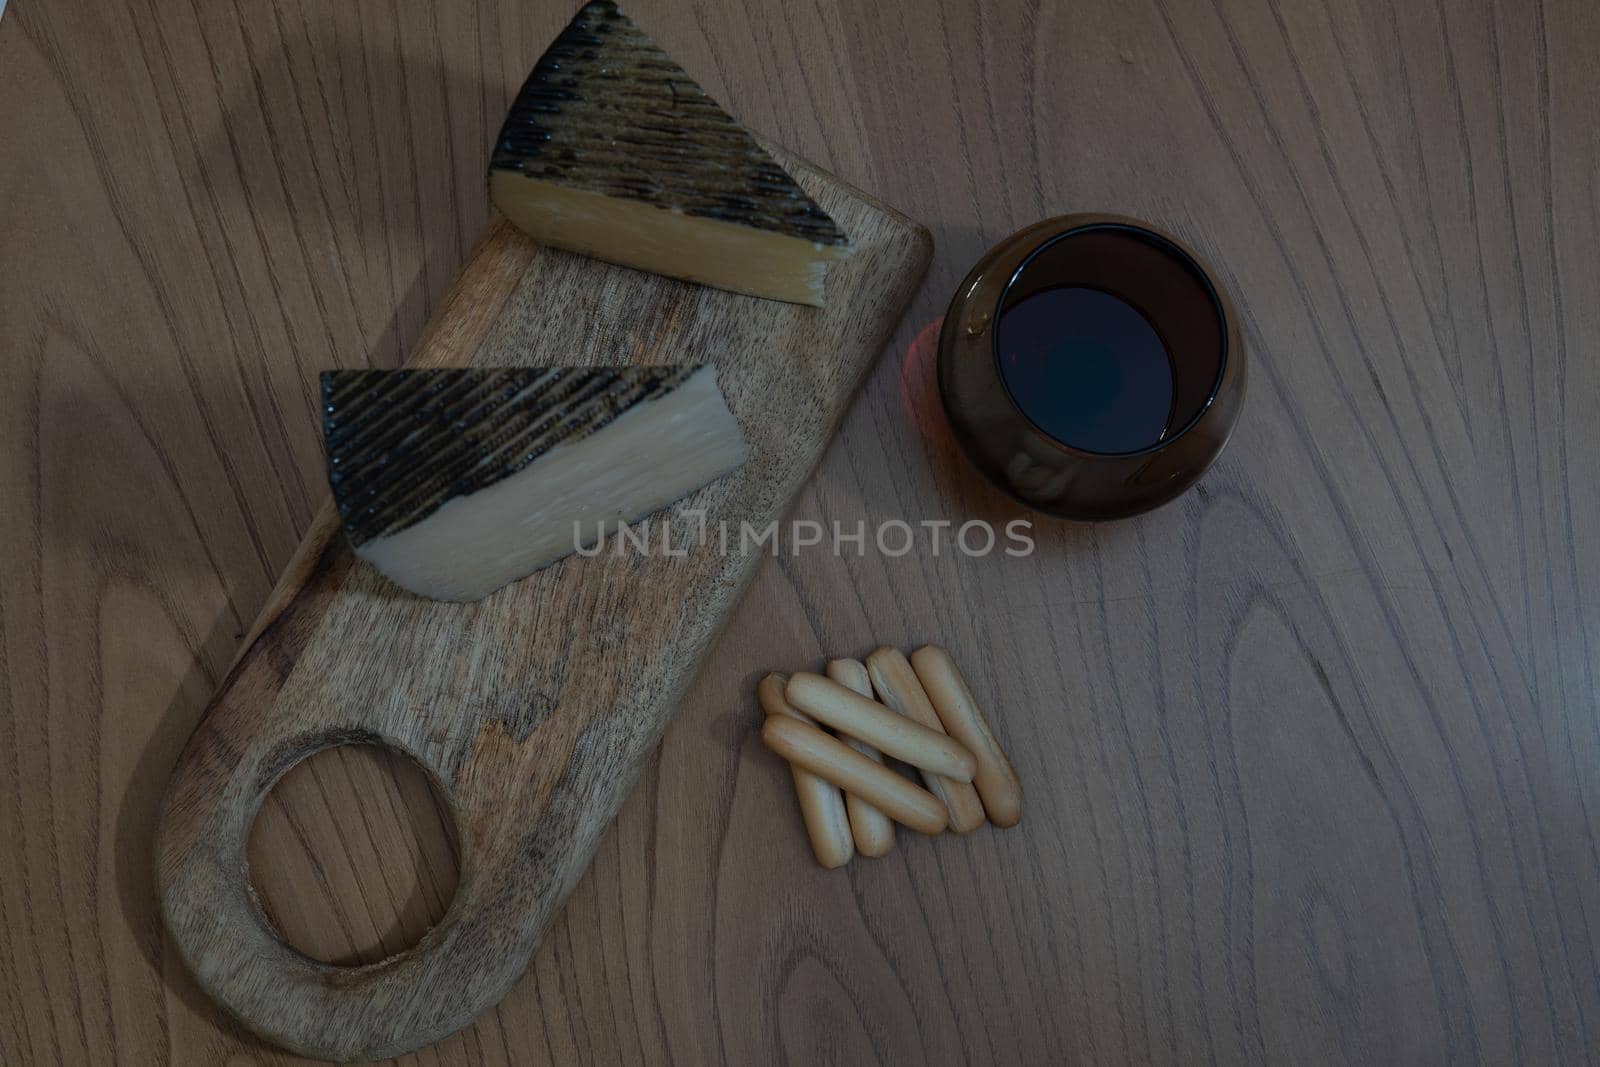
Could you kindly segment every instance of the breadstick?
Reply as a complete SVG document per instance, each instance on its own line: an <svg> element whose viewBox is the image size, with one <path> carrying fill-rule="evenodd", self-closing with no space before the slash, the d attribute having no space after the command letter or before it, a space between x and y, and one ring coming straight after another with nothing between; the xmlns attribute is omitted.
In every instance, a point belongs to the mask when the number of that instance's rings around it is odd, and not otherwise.
<svg viewBox="0 0 1600 1067"><path fill-rule="evenodd" d="M929 729L944 733L944 728L910 663L898 649L885 645L867 657L867 667L874 688L882 701L895 711ZM922 773L927 788L944 802L950 814L950 828L957 833L966 833L976 829L985 822L985 811L978 792L966 781L957 781L925 769Z"/></svg>
<svg viewBox="0 0 1600 1067"><path fill-rule="evenodd" d="M778 755L853 794L861 796L893 819L926 834L939 834L947 824L947 810L937 798L887 767L872 761L821 729L787 716L776 716L767 718L762 731L763 742Z"/></svg>
<svg viewBox="0 0 1600 1067"><path fill-rule="evenodd" d="M854 854L853 840L844 801L837 787L795 764L791 764L792 776L804 823L816 858L823 867L833 869L847 864ZM766 716L788 716L807 723L811 721L787 703L783 694L785 679L781 674L769 674L758 683L758 697Z"/></svg>
<svg viewBox="0 0 1600 1067"><path fill-rule="evenodd" d="M846 808L857 852L873 858L884 856L893 848L895 837L893 822L882 812L861 797L848 793L845 797ZM834 659L827 664L826 673L830 679L868 698L872 695L871 682L864 664L852 659ZM882 755L866 742L848 736L841 739L848 745L875 762L882 763Z"/></svg>
<svg viewBox="0 0 1600 1067"><path fill-rule="evenodd" d="M1011 764L980 711L960 671L947 651L937 646L927 646L912 654L911 663L948 733L960 741L973 752L979 763L974 783L991 822L1000 827L1015 826L1020 819L1020 782Z"/></svg>
<svg viewBox="0 0 1600 1067"><path fill-rule="evenodd" d="M844 733L868 742L881 752L917 767L961 781L970 781L977 767L972 754L940 731L915 722L822 676L800 671L792 676L786 688L789 703L819 721Z"/></svg>

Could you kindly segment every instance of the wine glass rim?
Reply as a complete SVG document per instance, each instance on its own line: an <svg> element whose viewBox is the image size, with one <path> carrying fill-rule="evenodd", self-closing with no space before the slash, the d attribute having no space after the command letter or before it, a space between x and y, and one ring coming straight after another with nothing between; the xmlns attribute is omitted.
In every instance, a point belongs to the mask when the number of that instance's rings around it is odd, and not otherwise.
<svg viewBox="0 0 1600 1067"><path fill-rule="evenodd" d="M1051 444L1071 454L1092 458L1128 458L1157 453L1172 446L1203 419L1220 393L1232 355L1230 314L1227 306L1209 273L1194 254L1173 238L1136 222L1112 217L1092 216L1048 238L1027 252L1007 278L996 299L993 314L995 328L990 331L991 350L1006 399L1022 418ZM1098 231L1120 232L1143 240L1174 259L1199 282L1210 303L1217 322L1221 350L1215 377L1203 401L1188 420L1176 431L1143 448L1120 452L1095 451L1071 445L1043 428L1019 404L1002 372L999 342L1001 311L1012 288L1036 257L1066 239ZM1128 301L1137 310L1149 317L1142 309Z"/></svg>

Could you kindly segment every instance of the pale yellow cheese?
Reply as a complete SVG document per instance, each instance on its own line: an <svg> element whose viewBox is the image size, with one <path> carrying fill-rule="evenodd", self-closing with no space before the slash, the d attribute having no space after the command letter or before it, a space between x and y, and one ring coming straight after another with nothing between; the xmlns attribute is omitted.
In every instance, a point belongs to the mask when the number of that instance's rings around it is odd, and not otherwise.
<svg viewBox="0 0 1600 1067"><path fill-rule="evenodd" d="M815 306L823 304L828 265L847 255L848 245L824 245L736 223L688 215L638 201L620 199L522 176L513 172L497 171L490 176L493 201L512 223L541 243L655 273L756 296Z"/></svg>
<svg viewBox="0 0 1600 1067"><path fill-rule="evenodd" d="M762 297L814 305L823 303L828 266L848 254L850 243L841 229L766 150L608 0L596 0L584 6L535 67L508 114L491 161L489 190L497 209L539 242L643 270Z"/></svg>

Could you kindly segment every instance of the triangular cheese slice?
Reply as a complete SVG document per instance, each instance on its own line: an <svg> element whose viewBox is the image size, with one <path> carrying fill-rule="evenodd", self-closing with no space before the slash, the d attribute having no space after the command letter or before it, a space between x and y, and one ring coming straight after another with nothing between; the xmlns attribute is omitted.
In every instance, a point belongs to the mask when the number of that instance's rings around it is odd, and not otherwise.
<svg viewBox="0 0 1600 1067"><path fill-rule="evenodd" d="M656 273L778 300L821 305L828 266L849 251L847 236L771 155L609 0L586 3L537 64L508 115L491 161L490 182L492 201L515 225L542 243Z"/></svg>
<svg viewBox="0 0 1600 1067"><path fill-rule="evenodd" d="M348 537L356 552L405 589L439 600L475 600L572 552L618 526L651 514L742 464L747 448L715 382L715 370L708 365L677 367L332 371L322 375L324 430L330 485Z"/></svg>

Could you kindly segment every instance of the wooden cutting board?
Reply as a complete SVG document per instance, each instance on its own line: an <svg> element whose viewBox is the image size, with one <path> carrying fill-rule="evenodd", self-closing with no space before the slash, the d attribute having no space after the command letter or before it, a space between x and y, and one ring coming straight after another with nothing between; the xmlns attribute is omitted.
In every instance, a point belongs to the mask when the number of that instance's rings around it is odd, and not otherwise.
<svg viewBox="0 0 1600 1067"><path fill-rule="evenodd" d="M158 845L159 890L165 920L178 949L204 989L259 1035L299 1053L344 1060L391 1057L457 1031L504 996L527 967L544 931L578 880L763 556L736 551L741 522L760 528L782 517L823 453L853 394L888 338L926 269L932 244L924 228L774 147L767 146L852 238L856 252L832 270L825 309L781 304L678 282L536 246L502 219L491 224L414 356L412 366L633 365L715 362L722 389L752 451L748 464L665 512L675 550L696 540L702 508L711 537L682 557L629 552L570 558L474 604L444 604L407 595L352 555L329 503L315 521L180 759L167 795ZM245 848L250 826L266 794L289 768L320 748L374 742L407 753L428 771L454 819L461 858L458 890L442 921L411 950L370 966L342 967L314 961L281 942L249 886ZM728 523L735 549L723 556L715 531ZM659 545L660 515L649 526Z"/></svg>

